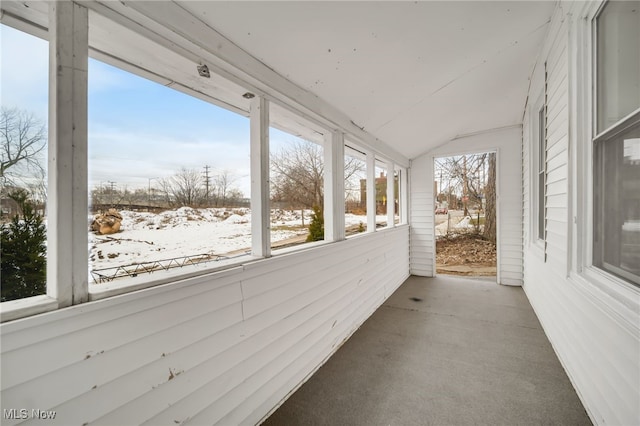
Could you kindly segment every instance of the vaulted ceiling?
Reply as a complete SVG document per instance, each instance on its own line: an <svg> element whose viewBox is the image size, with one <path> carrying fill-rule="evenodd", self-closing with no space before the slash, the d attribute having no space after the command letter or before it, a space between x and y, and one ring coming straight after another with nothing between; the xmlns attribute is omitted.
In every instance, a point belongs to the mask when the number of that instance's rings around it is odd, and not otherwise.
<svg viewBox="0 0 640 426"><path fill-rule="evenodd" d="M529 82L556 4L550 1L274 1L174 1L187 13L186 35L197 39L199 19L245 53L262 62L267 67L333 108L365 132L407 158L413 158L459 136L521 124ZM98 12L90 14L90 42L93 56L197 96L203 96L240 113L247 113L250 103L241 96L245 91L242 82L212 75L210 80L199 78L194 65L208 61L177 47L175 42L155 43L134 32L150 24L149 38L161 34L167 40L176 35L171 29L176 18L169 2L105 1L86 0L81 3ZM46 28L48 1L3 2L4 19L18 15ZM295 129L297 125L290 112L281 108L275 112L283 126ZM127 16L139 23L128 29L113 22ZM225 54L225 42L209 50ZM146 19L145 12L160 20L154 23Z"/></svg>
<svg viewBox="0 0 640 426"><path fill-rule="evenodd" d="M179 3L193 14L278 73L344 112L360 127L406 156L412 158L458 136L521 123L530 76L547 30L556 2L536 1L530 2L514 1L410 2L398 1L376 2L307 2L220 2L188 1Z"/></svg>

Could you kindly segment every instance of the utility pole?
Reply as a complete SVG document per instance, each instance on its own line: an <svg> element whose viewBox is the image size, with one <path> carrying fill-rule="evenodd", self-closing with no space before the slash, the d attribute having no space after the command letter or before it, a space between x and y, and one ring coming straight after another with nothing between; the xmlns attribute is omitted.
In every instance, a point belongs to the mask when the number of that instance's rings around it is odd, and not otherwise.
<svg viewBox="0 0 640 426"><path fill-rule="evenodd" d="M205 180L205 207L209 207L209 189L210 179L209 172L210 166L206 165L204 166L205 172L204 170Z"/></svg>
<svg viewBox="0 0 640 426"><path fill-rule="evenodd" d="M107 181L108 184L110 184L110 203L112 206L114 205L113 200L114 190L114 186L116 182L111 181Z"/></svg>

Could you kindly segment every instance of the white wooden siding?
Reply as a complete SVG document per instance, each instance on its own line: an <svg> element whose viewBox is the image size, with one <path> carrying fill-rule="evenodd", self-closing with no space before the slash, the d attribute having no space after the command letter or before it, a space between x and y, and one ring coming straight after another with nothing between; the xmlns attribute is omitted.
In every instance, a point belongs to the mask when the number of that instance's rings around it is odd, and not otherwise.
<svg viewBox="0 0 640 426"><path fill-rule="evenodd" d="M119 424L256 424L318 368L409 275L409 226L401 226L339 242L283 255L220 272L85 304L1 325L3 371L1 396L4 408L37 408L58 411L55 419L47 424ZM20 421L4 419L3 424L12 425ZM38 420L26 420L25 424L35 424Z"/></svg>
<svg viewBox="0 0 640 426"><path fill-rule="evenodd" d="M416 275L433 276L435 272L434 206L433 181L433 158L477 152L497 151L497 181L498 283L508 285L522 285L522 240L523 236L522 217L522 166L520 161L522 150L522 128L518 126L499 129L476 135L457 139L446 144L413 160L411 166L411 272Z"/></svg>
<svg viewBox="0 0 640 426"><path fill-rule="evenodd" d="M412 274L422 276L435 276L435 268L434 207L433 182L433 162L430 156L424 155L411 161L410 176L410 222L411 226L410 241L410 265Z"/></svg>
<svg viewBox="0 0 640 426"><path fill-rule="evenodd" d="M577 43L570 41L569 35L582 19L577 13L571 13L572 3L563 3L557 9L533 77L528 100L536 99L544 85L544 64L546 60L548 90L547 109L547 160L546 199L547 255L546 262L537 245L533 244L537 236L529 234L534 229L530 220L537 220L537 214L532 211L536 174L531 136L532 119L537 111L526 110L523 137L523 212L525 236L524 253L524 289L544 329L594 423L617 425L637 424L640 420L640 319L637 290L635 303L622 303L600 287L588 276L572 269L568 262L573 238L569 235L571 192L577 197L578 182L570 180L570 151L576 149L576 144L590 144L589 140L580 140L569 132L573 104L582 107L574 98L580 94L570 92L569 88L572 83L570 71L580 68L576 58ZM621 292L617 284L612 282L609 291ZM582 99L589 98L582 93Z"/></svg>

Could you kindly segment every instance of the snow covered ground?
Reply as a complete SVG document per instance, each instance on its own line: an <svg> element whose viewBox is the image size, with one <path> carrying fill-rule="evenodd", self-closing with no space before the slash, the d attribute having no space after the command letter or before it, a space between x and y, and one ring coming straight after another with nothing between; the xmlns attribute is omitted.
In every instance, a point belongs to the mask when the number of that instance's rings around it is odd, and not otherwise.
<svg viewBox="0 0 640 426"><path fill-rule="evenodd" d="M240 255L249 251L251 244L251 209L243 208L232 209L220 208L197 209L183 207L176 210L166 211L158 214L145 212L119 211L123 218L120 232L110 235L99 235L89 232L90 270L97 270L140 263L204 254L209 256L222 255ZM278 210L271 211L272 230L271 235L272 243L306 235L311 218L311 210L305 211L304 226L302 228L301 211ZM366 224L366 216L347 214L345 218L346 226L357 225L361 222ZM377 222L386 222L386 216L377 216Z"/></svg>

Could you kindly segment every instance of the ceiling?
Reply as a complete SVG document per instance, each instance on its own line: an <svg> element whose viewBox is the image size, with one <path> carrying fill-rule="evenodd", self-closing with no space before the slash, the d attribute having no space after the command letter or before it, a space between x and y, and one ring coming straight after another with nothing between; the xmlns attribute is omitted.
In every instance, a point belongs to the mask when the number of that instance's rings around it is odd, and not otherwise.
<svg viewBox="0 0 640 426"><path fill-rule="evenodd" d="M180 5L284 77L318 96L350 117L359 126L410 159L458 136L521 123L530 77L556 2L537 1L469 2L325 2L220 2L186 1Z"/></svg>
<svg viewBox="0 0 640 426"><path fill-rule="evenodd" d="M521 124L530 78L556 3L549 1L416 1L282 1L176 1L180 6L275 72L344 114L355 125L407 158L413 158L459 136ZM183 50L177 52L150 40L92 11L89 17L92 56L196 96L205 98L240 113L248 114L249 103L240 96L246 91L242 84L213 74L206 82L195 74L195 66L203 60ZM46 27L48 6L46 1L3 2L4 21L14 15ZM281 126L306 137L321 136L317 128L303 134L307 126L285 109L275 106L272 112ZM127 15L144 8L145 2L85 2L86 6L106 12L111 8ZM157 11L169 6L161 1L147 6L147 11Z"/></svg>

